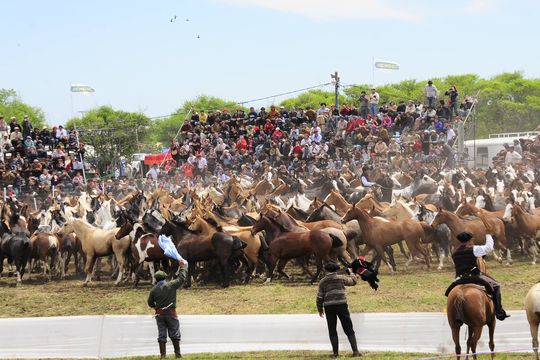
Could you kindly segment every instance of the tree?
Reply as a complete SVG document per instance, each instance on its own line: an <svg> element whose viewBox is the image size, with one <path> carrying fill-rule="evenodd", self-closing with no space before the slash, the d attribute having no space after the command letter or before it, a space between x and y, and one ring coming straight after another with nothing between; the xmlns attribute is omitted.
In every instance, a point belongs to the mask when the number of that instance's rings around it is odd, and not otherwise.
<svg viewBox="0 0 540 360"><path fill-rule="evenodd" d="M282 101L280 105L288 109L308 109L306 108L318 109L323 102L330 106L335 103L335 93L330 91L326 91L317 89L302 93L295 97L287 99ZM339 95L339 100L340 104L346 103L346 99L344 95Z"/></svg>
<svg viewBox="0 0 540 360"><path fill-rule="evenodd" d="M15 116L20 123L24 116L28 115L33 126L39 128L43 127L46 123L44 114L42 110L36 107L34 107L22 102L15 90L11 89L0 89L0 116L4 116L6 122L9 122L11 117Z"/></svg>
<svg viewBox="0 0 540 360"><path fill-rule="evenodd" d="M132 113L114 109L108 106L103 106L88 112L81 118L74 118L69 120L66 124L67 129L76 126L80 136L80 141L92 146L94 150L94 156L89 159L94 162L100 173L112 171L121 157L129 158L134 153L138 152L140 144L145 141L151 123L149 118L143 114L139 113Z"/></svg>
<svg viewBox="0 0 540 360"><path fill-rule="evenodd" d="M227 100L212 96L202 95L194 99L185 101L181 108L177 109L171 116L160 119L153 122L150 138L154 143L158 143L164 146L168 146L181 127L185 119L189 120L194 112L199 112L203 110L206 112L214 111L226 109L231 112L237 109L247 110L246 108L233 101Z"/></svg>

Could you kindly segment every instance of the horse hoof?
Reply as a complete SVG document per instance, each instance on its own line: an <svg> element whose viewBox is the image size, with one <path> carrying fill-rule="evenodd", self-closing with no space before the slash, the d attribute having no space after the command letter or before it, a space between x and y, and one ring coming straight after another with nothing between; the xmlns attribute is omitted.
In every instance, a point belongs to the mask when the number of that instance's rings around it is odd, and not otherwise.
<svg viewBox="0 0 540 360"><path fill-rule="evenodd" d="M270 284L271 280L270 278L267 278L264 283L265 284Z"/></svg>
<svg viewBox="0 0 540 360"><path fill-rule="evenodd" d="M438 270L442 270L443 267L442 266L438 266L437 269Z"/></svg>
<svg viewBox="0 0 540 360"><path fill-rule="evenodd" d="M85 282L81 285L84 287L87 287L88 285L89 284Z"/></svg>

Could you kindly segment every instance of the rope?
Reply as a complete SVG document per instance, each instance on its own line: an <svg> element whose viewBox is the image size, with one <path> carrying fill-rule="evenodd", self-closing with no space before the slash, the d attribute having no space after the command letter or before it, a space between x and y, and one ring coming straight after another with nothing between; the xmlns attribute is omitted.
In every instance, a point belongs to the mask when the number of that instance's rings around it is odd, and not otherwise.
<svg viewBox="0 0 540 360"><path fill-rule="evenodd" d="M330 82L331 83L326 83L300 89L269 96L261 98L249 100L245 101L237 102L237 104L242 105L247 103L265 100L277 97L291 94L304 91L322 87L333 84Z"/></svg>

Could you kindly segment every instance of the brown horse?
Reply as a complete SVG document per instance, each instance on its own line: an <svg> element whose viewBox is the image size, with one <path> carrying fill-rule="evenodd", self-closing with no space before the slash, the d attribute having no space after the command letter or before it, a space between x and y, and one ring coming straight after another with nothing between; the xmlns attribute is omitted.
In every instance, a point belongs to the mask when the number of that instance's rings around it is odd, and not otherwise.
<svg viewBox="0 0 540 360"><path fill-rule="evenodd" d="M461 358L461 349L459 335L461 326L465 323L468 327L467 358L470 350L472 351L474 359L477 359L476 350L478 341L481 337L483 325L487 325L489 330L489 346L491 353L491 358L495 359L493 338L496 321L493 302L488 296L482 287L474 284L457 285L448 295L447 306L447 318L452 332L452 336L455 344L455 352L458 360Z"/></svg>
<svg viewBox="0 0 540 360"><path fill-rule="evenodd" d="M428 269L430 266L428 252L421 246L421 241L424 235L424 231L422 225L419 221L413 220L390 221L386 219L378 217L371 217L365 209L361 209L355 206L347 212L341 221L345 222L356 219L360 225L362 231L362 235L366 245L363 251L364 254L374 249L378 258L382 259L388 267L391 273L394 273L394 269L388 260L384 251L386 246L396 244L403 240L407 243L410 253L407 266L417 254L422 254Z"/></svg>
<svg viewBox="0 0 540 360"><path fill-rule="evenodd" d="M324 199L324 203L335 208L335 211L341 216L345 215L345 214L348 210L352 208L352 205L349 203L347 201L340 193L333 189L332 189L329 195Z"/></svg>
<svg viewBox="0 0 540 360"><path fill-rule="evenodd" d="M485 243L486 227L480 218L474 218L468 219L462 218L451 212L439 208L437 213L431 225L434 227L441 224L446 224L449 228L452 234L452 238L457 242L457 235L463 232L470 232L473 236L473 242L477 245L482 245ZM507 255L507 264L509 264L511 259L510 251L507 247L506 243L505 225L501 219L494 217L486 217L486 221L493 230L492 234L495 242L495 249L506 251ZM499 257L497 257L499 261L503 260Z"/></svg>
<svg viewBox="0 0 540 360"><path fill-rule="evenodd" d="M218 217L214 214L210 212L203 217L197 217L190 226L189 229L193 231L197 231L203 234L213 234L217 232L222 232L239 238L247 244L244 250L245 260L246 258L248 263L245 269L245 274L244 283L248 283L258 262L260 247L261 249L261 240L259 234L252 234L251 231L252 226L239 228L228 226L217 221Z"/></svg>
<svg viewBox="0 0 540 360"><path fill-rule="evenodd" d="M30 238L31 247L32 249L30 258L31 260L31 264L29 274L29 278L34 266L34 262L38 261L42 263L43 274L46 279L50 281L53 271L60 270L57 266L58 265L60 244L57 236L51 233L39 233L35 232ZM49 260L49 263L46 261Z"/></svg>
<svg viewBox="0 0 540 360"><path fill-rule="evenodd" d="M230 266L230 261L243 254L243 243L238 237L219 232L212 235L208 234L202 234L188 230L188 226L185 222L178 220L173 221L167 221L162 227L160 233L172 237L173 241L177 246L178 252L191 264L188 268L188 274L185 285L187 287L191 287L191 279L194 273L196 263L206 261L217 260L220 266L223 276L222 287L228 287L230 284L231 271Z"/></svg>
<svg viewBox="0 0 540 360"><path fill-rule="evenodd" d="M311 278L311 283L315 282L319 276L322 269L323 261L328 261L333 248L341 247L343 244L336 236L317 230L311 231L295 232L289 231L274 220L269 217L261 215L260 219L253 225L252 233L257 233L263 230L266 232L266 240L269 245L268 257L266 259L268 270L266 283L271 282L276 264L279 260L278 272L283 274L283 267L288 260L298 258L310 254L315 256L317 268L316 273Z"/></svg>

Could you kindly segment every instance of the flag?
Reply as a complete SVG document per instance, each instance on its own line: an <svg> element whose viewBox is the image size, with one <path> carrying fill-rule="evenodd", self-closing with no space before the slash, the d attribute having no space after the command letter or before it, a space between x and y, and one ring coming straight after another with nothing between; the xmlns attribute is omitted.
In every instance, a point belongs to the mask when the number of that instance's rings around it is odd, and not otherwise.
<svg viewBox="0 0 540 360"><path fill-rule="evenodd" d="M80 93L94 93L95 91L95 89L90 86L84 85L71 85L71 92Z"/></svg>
<svg viewBox="0 0 540 360"><path fill-rule="evenodd" d="M395 63L396 62L382 61L378 61L374 63L375 68L381 69L398 70L399 70L399 64Z"/></svg>
<svg viewBox="0 0 540 360"><path fill-rule="evenodd" d="M177 249L174 244L170 238L164 235L159 235L158 239L158 243L162 250L164 251L165 255L169 257L178 261L184 261L186 268L188 264L188 263L179 253Z"/></svg>

